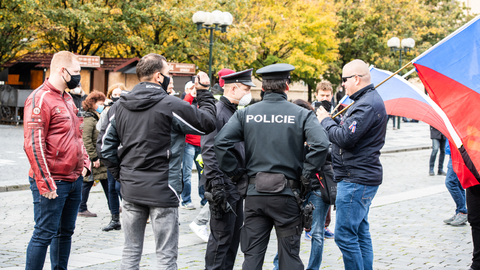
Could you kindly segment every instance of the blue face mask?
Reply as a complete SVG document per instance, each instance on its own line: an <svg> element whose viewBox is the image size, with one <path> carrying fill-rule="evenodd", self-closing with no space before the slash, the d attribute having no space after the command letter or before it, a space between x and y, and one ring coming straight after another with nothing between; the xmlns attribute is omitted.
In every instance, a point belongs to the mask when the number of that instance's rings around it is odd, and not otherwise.
<svg viewBox="0 0 480 270"><path fill-rule="evenodd" d="M102 113L102 112L104 109L104 105L99 105L96 110L98 113Z"/></svg>

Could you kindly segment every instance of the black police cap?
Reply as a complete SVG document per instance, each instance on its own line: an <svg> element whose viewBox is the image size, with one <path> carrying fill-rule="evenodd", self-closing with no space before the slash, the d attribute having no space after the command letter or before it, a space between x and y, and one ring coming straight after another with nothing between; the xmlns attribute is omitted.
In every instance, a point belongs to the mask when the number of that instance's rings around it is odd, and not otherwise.
<svg viewBox="0 0 480 270"><path fill-rule="evenodd" d="M278 63L280 64L275 64L264 67L256 71L258 72L256 73L262 75L262 79L264 79L271 80L269 79L275 80L290 79L290 72L294 70L296 68L292 65L283 63Z"/></svg>
<svg viewBox="0 0 480 270"><path fill-rule="evenodd" d="M236 83L241 83L248 86L254 87L256 86L252 81L252 73L253 69L246 69L248 70L241 71L224 76L220 77L225 81L225 84Z"/></svg>

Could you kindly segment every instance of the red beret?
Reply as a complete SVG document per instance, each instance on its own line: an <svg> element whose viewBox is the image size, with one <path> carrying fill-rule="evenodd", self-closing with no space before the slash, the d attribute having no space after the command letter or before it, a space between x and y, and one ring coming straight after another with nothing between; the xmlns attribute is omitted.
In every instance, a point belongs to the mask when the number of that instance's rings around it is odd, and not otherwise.
<svg viewBox="0 0 480 270"><path fill-rule="evenodd" d="M219 79L219 83L220 87L224 87L225 81L220 77L225 76L236 72L234 71L233 70L224 68L225 69L220 70L218 73Z"/></svg>

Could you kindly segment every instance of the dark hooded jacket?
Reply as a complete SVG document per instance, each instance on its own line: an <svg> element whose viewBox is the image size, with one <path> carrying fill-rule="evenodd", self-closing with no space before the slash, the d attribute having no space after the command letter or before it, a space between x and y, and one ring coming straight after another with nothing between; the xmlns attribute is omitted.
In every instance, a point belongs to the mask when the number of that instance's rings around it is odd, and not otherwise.
<svg viewBox="0 0 480 270"><path fill-rule="evenodd" d="M198 108L168 94L156 83L142 82L135 86L131 92L121 95L120 100L114 104L108 112L108 120L103 124L97 144L97 151L100 151L107 167L114 177L121 182L121 192L124 199L133 203L158 207L179 207L179 195L182 191L182 178L181 167L185 142L185 134L205 135L215 130L215 115L216 111L212 94L208 91L202 90L197 90Z"/></svg>

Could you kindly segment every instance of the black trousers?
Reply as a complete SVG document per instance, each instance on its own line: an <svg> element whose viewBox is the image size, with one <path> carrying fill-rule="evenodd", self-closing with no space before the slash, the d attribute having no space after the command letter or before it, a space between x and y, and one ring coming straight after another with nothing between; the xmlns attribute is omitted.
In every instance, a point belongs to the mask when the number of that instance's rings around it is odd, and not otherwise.
<svg viewBox="0 0 480 270"><path fill-rule="evenodd" d="M240 231L243 221L243 199L241 199L231 205L237 216L230 212L223 215L221 219L210 218L210 226L211 234L210 234L207 246L205 260L205 270L226 270L233 269L240 241Z"/></svg>
<svg viewBox="0 0 480 270"><path fill-rule="evenodd" d="M468 221L470 224L472 232L473 248L473 255L471 268L475 270L480 270L480 185L470 187L466 189L466 200L468 212Z"/></svg>
<svg viewBox="0 0 480 270"><path fill-rule="evenodd" d="M79 208L79 212L83 212L87 210L88 210L87 205L87 203L89 196L90 191L93 185L94 181L89 181L91 182L83 182L82 185L82 199ZM103 179L99 181L101 184L108 202L109 197L108 194L108 181L107 179ZM108 204L109 205L109 209L110 209L110 205Z"/></svg>
<svg viewBox="0 0 480 270"><path fill-rule="evenodd" d="M271 231L274 225L276 230L278 247L279 267L280 270L303 270L304 266L299 256L300 244L300 236L302 232L300 209L294 197L282 195L274 195L272 196L247 196L245 203L245 220L241 232L241 249L244 254L245 259L242 268L244 270L261 270L263 265L265 253L267 248Z"/></svg>

